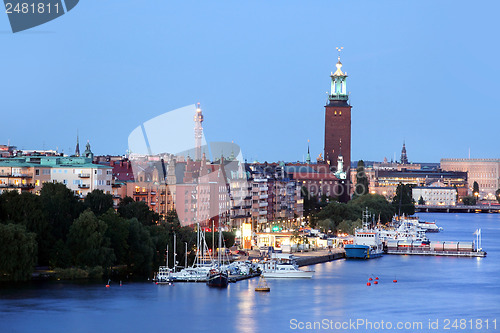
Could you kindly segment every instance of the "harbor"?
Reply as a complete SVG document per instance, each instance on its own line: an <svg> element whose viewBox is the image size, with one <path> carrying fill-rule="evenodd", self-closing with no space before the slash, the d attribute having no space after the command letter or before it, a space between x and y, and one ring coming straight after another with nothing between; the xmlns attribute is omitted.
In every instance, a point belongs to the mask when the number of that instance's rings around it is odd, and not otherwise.
<svg viewBox="0 0 500 333"><path fill-rule="evenodd" d="M394 217L391 223L384 225L376 224L373 217L366 210L363 215L363 221L362 228L355 229L355 234L350 242L347 238L344 243L336 241L339 247L319 248L312 248L290 253L284 253L280 250L276 251L272 247L265 249L241 251L245 256L237 256L236 260L230 261L224 250L224 255L217 251L217 260L211 257L204 241L205 237L204 232L198 230L198 250L195 262L191 267L176 267L161 266L154 280L158 284L172 284L176 282L200 282L210 284L211 277L217 272L224 275L223 287L227 288L228 283L233 283L250 279L261 276L267 278L312 278L314 274L313 270L308 271L300 270L299 267L311 266L340 259L369 259L378 258L384 255L404 255L484 258L487 253L481 248L482 241L481 229L477 229L473 234L477 237L475 241L467 241L431 240L427 237L427 233L432 234L431 238L439 238L444 229L435 222L429 222L422 220L417 216L407 217Z"/></svg>
<svg viewBox="0 0 500 333"><path fill-rule="evenodd" d="M39 326L50 327L57 321L57 332L74 331L75 320L79 320L79 331L118 331L128 332L147 331L155 332L168 326L168 332L207 332L215 310L218 319L226 324L217 331L222 333L287 332L290 319L320 321L324 318L335 321L363 318L368 321L395 320L427 323L429 314L441 321L451 317L480 318L484 321L488 318L492 332L492 320L499 317L500 294L496 292L497 286L500 227L500 217L496 214L441 214L427 213L418 215L425 220L435 220L446 231L430 235L436 240L455 239L459 241L469 241L475 229L482 228L483 246L488 252L488 258L471 258L407 255L384 255L381 259L365 260L334 260L310 266L315 272L313 279L268 279L270 292L258 292L259 278L252 278L230 283L227 289L208 288L204 283L175 283L174 286L124 282L122 287L112 281L109 289L104 284L78 283L51 281L6 287L0 290L1 327L13 327L21 332L36 331ZM317 260L328 255L328 251L312 251L293 254L301 260ZM372 276L379 277L378 283L367 287L367 279ZM463 332L479 332L466 328ZM423 303L426 309L414 306ZM189 320L196 316L197 321ZM373 304L378 304L374 311Z"/></svg>

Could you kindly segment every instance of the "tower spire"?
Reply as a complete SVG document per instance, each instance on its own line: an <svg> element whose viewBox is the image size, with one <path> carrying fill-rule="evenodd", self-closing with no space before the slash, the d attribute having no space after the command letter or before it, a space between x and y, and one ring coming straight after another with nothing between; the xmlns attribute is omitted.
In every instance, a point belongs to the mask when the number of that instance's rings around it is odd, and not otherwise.
<svg viewBox="0 0 500 333"><path fill-rule="evenodd" d="M75 152L75 156L78 157L80 156L79 139L79 134L77 129L77 138Z"/></svg>
<svg viewBox="0 0 500 333"><path fill-rule="evenodd" d="M342 64L340 60L340 53L343 49L343 47L337 47L338 55L338 61L336 64L336 69L335 73L331 73L331 93L329 96L329 102L330 104L335 101L348 101L348 96L346 87L346 83L347 73L342 72Z"/></svg>
<svg viewBox="0 0 500 333"><path fill-rule="evenodd" d="M401 164L409 164L408 160L407 155L405 144L405 139L403 142L403 145L401 153L401 161L400 159Z"/></svg>
<svg viewBox="0 0 500 333"><path fill-rule="evenodd" d="M310 140L308 138L308 149L307 153L306 162L307 164L311 164L310 148L309 145Z"/></svg>

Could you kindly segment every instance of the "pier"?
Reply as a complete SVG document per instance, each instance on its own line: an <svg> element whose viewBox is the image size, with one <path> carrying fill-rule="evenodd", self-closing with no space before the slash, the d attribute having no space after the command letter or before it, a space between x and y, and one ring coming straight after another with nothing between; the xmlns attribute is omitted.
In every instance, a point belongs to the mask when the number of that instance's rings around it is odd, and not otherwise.
<svg viewBox="0 0 500 333"><path fill-rule="evenodd" d="M439 251L419 249L413 249L407 248L409 249L388 249L385 254L404 255L416 255L439 256L445 256L466 257L486 257L486 251Z"/></svg>

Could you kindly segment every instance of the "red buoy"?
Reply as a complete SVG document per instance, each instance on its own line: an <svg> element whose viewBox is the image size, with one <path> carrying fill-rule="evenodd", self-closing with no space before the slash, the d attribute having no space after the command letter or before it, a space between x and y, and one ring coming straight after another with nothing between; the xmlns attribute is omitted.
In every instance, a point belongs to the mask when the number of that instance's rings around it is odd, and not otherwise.
<svg viewBox="0 0 500 333"><path fill-rule="evenodd" d="M107 283L106 288L109 288L111 286L108 284Z"/></svg>
<svg viewBox="0 0 500 333"><path fill-rule="evenodd" d="M374 284L378 284L378 281L374 281Z"/></svg>
<svg viewBox="0 0 500 333"><path fill-rule="evenodd" d="M367 282L367 286L371 286L371 283L369 282Z"/></svg>
<svg viewBox="0 0 500 333"><path fill-rule="evenodd" d="M371 277L367 280L372 281L373 279Z"/></svg>
<svg viewBox="0 0 500 333"><path fill-rule="evenodd" d="M379 280L379 277L376 277L375 280Z"/></svg>
<svg viewBox="0 0 500 333"><path fill-rule="evenodd" d="M397 280L395 279L392 281L395 283L397 283Z"/></svg>

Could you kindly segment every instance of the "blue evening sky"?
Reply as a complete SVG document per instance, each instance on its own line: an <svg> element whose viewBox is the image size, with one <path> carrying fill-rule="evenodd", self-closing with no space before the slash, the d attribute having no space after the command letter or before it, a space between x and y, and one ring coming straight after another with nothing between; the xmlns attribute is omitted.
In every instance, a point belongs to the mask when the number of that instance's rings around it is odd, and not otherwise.
<svg viewBox="0 0 500 333"><path fill-rule="evenodd" d="M410 161L435 162L444 157L466 158L470 147L471 157L498 158L500 86L499 1L334 1L248 1L82 0L72 11L53 21L25 32L11 34L7 14L0 14L1 63L3 68L0 86L2 96L0 144L10 143L24 149L56 149L73 152L78 128L82 147L89 138L95 154L125 154L129 133L143 122L171 110L201 101L207 141L233 141L241 146L246 158L253 161L303 160L309 138L313 159L323 150L325 92L330 88L330 74L337 60L336 46L343 46L342 62L347 73L352 106L352 159L379 160L399 156L403 139L406 143Z"/></svg>

